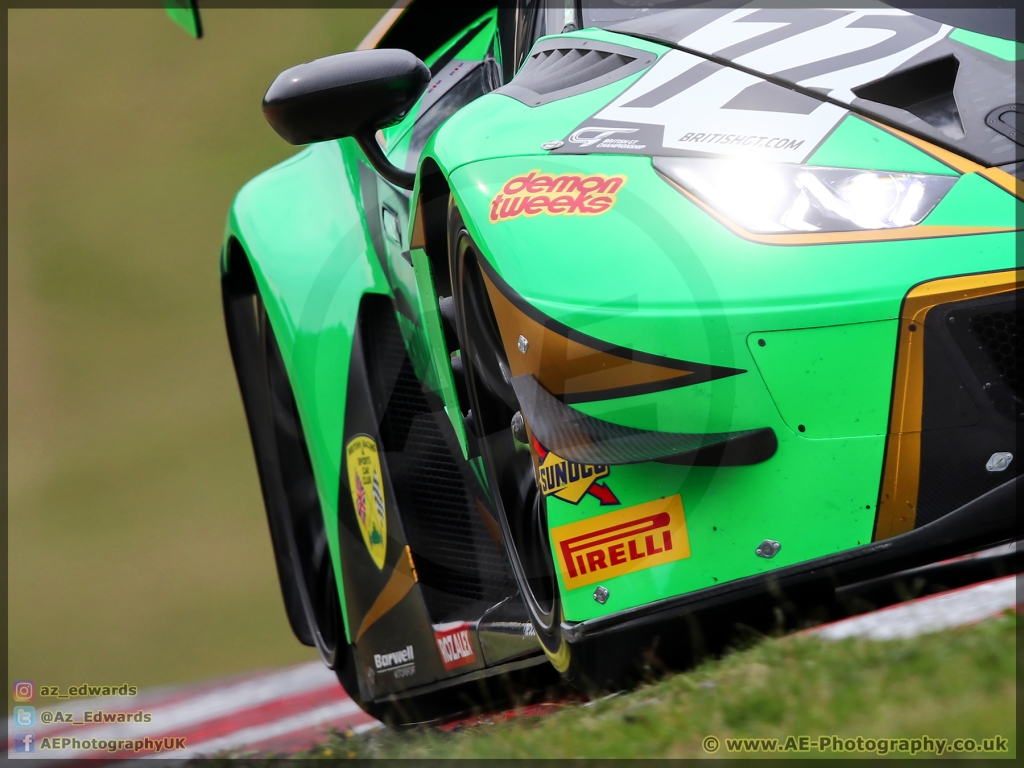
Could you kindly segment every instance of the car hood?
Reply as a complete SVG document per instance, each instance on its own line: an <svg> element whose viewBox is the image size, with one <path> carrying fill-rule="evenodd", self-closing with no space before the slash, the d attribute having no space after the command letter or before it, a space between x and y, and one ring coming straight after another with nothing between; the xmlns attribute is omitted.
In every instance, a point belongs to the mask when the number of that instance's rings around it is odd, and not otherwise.
<svg viewBox="0 0 1024 768"><path fill-rule="evenodd" d="M851 110L925 139L989 167L1024 161L1024 148L1015 142L1014 62L995 40L886 5L858 9L740 8L698 8L667 10L607 27L622 40L654 41L670 48L631 85L568 132L556 154L615 153L657 155L688 154L728 155L787 162L804 162Z"/></svg>

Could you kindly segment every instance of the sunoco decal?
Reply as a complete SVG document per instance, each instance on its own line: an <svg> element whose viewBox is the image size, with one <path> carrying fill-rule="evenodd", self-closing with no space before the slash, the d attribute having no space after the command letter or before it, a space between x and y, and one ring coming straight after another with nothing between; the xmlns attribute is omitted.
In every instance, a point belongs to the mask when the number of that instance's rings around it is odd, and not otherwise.
<svg viewBox="0 0 1024 768"><path fill-rule="evenodd" d="M599 215L608 211L615 205L617 194L627 180L625 175L577 174L572 173L555 175L543 173L539 170L532 170L528 174L516 176L508 180L491 201L489 220L493 223L514 219L521 216L532 217L542 214L553 216Z"/></svg>
<svg viewBox="0 0 1024 768"><path fill-rule="evenodd" d="M544 496L553 496L576 505L587 493L597 499L602 506L619 504L619 500L608 486L597 481L609 475L611 470L607 465L580 464L566 460L547 450L534 437L533 446L539 462L537 470L540 488Z"/></svg>
<svg viewBox="0 0 1024 768"><path fill-rule="evenodd" d="M556 528L551 531L564 584L570 590L603 580L690 557L690 549L681 498L679 494Z"/></svg>
<svg viewBox="0 0 1024 768"><path fill-rule="evenodd" d="M386 512L382 474L376 442L367 435L355 436L347 445L345 451L349 483L356 516L365 544L373 561L379 569L383 569L385 560L387 532L386 525Z"/></svg>
<svg viewBox="0 0 1024 768"><path fill-rule="evenodd" d="M470 625L466 622L454 622L449 624L435 625L434 630L435 638L445 670L451 670L477 661L477 657L473 648L470 637Z"/></svg>

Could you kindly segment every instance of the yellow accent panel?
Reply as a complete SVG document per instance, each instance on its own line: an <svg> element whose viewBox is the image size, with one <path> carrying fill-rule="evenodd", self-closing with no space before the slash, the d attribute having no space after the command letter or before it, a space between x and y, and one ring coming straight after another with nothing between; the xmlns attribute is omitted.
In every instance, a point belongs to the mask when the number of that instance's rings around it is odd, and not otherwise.
<svg viewBox="0 0 1024 768"><path fill-rule="evenodd" d="M386 11L381 18L367 34L357 46L355 50L368 50L376 47L409 5L412 0L399 0L393 6Z"/></svg>
<svg viewBox="0 0 1024 768"><path fill-rule="evenodd" d="M1011 174L999 168L990 168L979 171L979 174L1008 192L1019 198L1024 199L1024 184Z"/></svg>
<svg viewBox="0 0 1024 768"><path fill-rule="evenodd" d="M978 172L984 170L984 166L918 137L869 118L863 118L868 120L878 127L900 138L954 169L964 174Z"/></svg>
<svg viewBox="0 0 1024 768"><path fill-rule="evenodd" d="M509 364L513 375L532 374L546 390L555 395L586 393L682 378L692 372L632 360L597 350L568 338L548 328L524 314L482 272ZM517 342L520 335L529 341L525 354L518 349Z"/></svg>
<svg viewBox="0 0 1024 768"><path fill-rule="evenodd" d="M1024 199L1024 185L1012 175L999 168L987 168L977 163L931 143L925 140L875 121L870 121L880 128L900 138L954 169L964 174L977 173L1018 198Z"/></svg>
<svg viewBox="0 0 1024 768"><path fill-rule="evenodd" d="M354 642L358 642L365 632L378 620L402 601L411 590L418 580L409 546L405 546L392 574L364 617L354 638Z"/></svg>
<svg viewBox="0 0 1024 768"><path fill-rule="evenodd" d="M924 379L924 324L930 310L937 305L1018 290L1024 282L1024 270L1007 270L998 272L948 278L927 282L913 288L906 296L901 311L894 390L878 514L874 539L881 540L914 530L919 483Z"/></svg>
<svg viewBox="0 0 1024 768"><path fill-rule="evenodd" d="M410 249L424 249L426 245L425 232L425 222L422 197L416 203L412 233L410 243Z"/></svg>

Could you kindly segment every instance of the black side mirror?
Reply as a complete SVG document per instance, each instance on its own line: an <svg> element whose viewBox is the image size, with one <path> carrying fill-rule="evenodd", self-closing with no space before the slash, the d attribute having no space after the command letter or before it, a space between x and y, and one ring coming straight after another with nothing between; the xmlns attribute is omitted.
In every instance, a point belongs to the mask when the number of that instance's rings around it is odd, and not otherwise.
<svg viewBox="0 0 1024 768"><path fill-rule="evenodd" d="M397 123L415 103L430 81L430 72L424 63L410 52L396 49L380 49L344 53L311 61L285 70L272 83L263 100L263 112L270 125L289 143L298 145L349 137L355 138L372 164L383 177L397 186L409 189L413 187L415 175L392 165L383 154L374 135L377 130Z"/></svg>

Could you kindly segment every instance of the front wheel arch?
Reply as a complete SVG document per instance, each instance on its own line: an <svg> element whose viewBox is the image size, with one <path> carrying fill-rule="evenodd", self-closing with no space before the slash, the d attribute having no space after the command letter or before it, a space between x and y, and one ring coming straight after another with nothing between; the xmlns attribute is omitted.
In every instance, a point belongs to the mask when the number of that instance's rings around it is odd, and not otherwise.
<svg viewBox="0 0 1024 768"><path fill-rule="evenodd" d="M547 538L547 526L544 500L536 486L532 454L523 447L517 448L512 436L511 419L517 409L515 393L503 372L509 369L478 261L484 258L469 232L454 198L450 198L448 213L448 246L453 293L457 298L457 323L462 355L468 362L464 365L476 437L492 489L507 554L540 644L554 667L570 682L576 677L571 647L562 634L561 627L563 616L558 584Z"/></svg>
<svg viewBox="0 0 1024 768"><path fill-rule="evenodd" d="M524 445L515 450L510 420L515 411L504 402L515 394L509 381L506 392L487 395L487 382L494 383L499 376L497 368L478 376L477 364L498 357L509 371L504 345L501 341L483 278L483 271L478 262L486 258L467 230L461 213L453 200L449 204L448 235L451 273L457 302L458 334L468 362L464 365L477 440L491 487L508 557L541 645L553 667L575 687L594 693L631 687L650 674L644 668L656 647L642 634L620 633L601 638L570 642L563 631L564 611L547 528L546 503L537 486L533 455ZM522 508L532 497L523 492L509 504L509 484L502 475L516 458L529 457L520 468L520 488L528 481L533 490L533 510ZM488 346L485 354L474 354L474 338ZM549 593L538 598L534 588L546 582ZM524 534L533 534L524 543Z"/></svg>
<svg viewBox="0 0 1024 768"><path fill-rule="evenodd" d="M293 632L301 643L316 648L330 668L337 662L338 649L344 645L344 626L339 604L337 582L327 544L324 521L302 425L292 388L246 252L234 237L229 241L222 265L222 297L229 343L250 431L286 613Z"/></svg>

